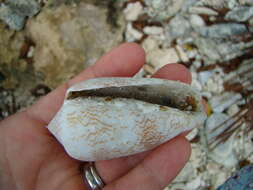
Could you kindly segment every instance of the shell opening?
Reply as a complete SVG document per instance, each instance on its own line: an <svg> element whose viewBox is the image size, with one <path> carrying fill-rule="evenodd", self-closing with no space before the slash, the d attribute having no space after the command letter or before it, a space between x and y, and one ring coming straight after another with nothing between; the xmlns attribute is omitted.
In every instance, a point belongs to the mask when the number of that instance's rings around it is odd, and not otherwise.
<svg viewBox="0 0 253 190"><path fill-rule="evenodd" d="M141 86L132 86L114 87L110 87L94 89L78 91L70 91L67 95L66 99L68 100L77 98L98 97L106 97L105 101L109 101L115 98L122 98L133 99L142 101L154 104L157 104L164 108L164 106L169 107L175 108L184 111L196 111L197 109L197 102L192 94L188 94L183 97L184 98L179 98L177 97L178 95L172 93L168 93L168 89L165 89L163 85L158 88L150 85L143 85ZM159 93L158 91L159 88Z"/></svg>

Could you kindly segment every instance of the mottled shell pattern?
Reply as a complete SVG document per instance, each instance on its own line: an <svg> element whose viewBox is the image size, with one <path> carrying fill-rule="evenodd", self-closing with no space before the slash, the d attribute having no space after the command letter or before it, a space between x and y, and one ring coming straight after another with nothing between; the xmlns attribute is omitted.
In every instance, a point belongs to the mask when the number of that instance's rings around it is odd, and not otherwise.
<svg viewBox="0 0 253 190"><path fill-rule="evenodd" d="M67 153L73 158L84 161L88 161L105 160L134 154L152 149L185 131L201 126L206 118L201 101L201 96L188 85L179 82L160 79L148 78L134 79L136 78L98 78L85 81L77 84L68 89L63 105L50 123L48 127L50 131L64 147Z"/></svg>

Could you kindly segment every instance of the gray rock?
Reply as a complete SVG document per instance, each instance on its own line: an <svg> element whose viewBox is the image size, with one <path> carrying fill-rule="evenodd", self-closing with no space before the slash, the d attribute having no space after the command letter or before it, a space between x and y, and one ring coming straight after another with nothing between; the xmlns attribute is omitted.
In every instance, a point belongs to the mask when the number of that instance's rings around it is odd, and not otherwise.
<svg viewBox="0 0 253 190"><path fill-rule="evenodd" d="M170 34L171 38L183 37L184 36L189 35L189 34L192 30L190 23L187 19L180 15L176 15L170 22L168 26L167 24L166 30L169 31L169 36Z"/></svg>
<svg viewBox="0 0 253 190"><path fill-rule="evenodd" d="M206 60L206 61L209 60L212 62L215 62L221 59L221 56L218 50L217 49L217 45L220 43L208 38L196 38L194 42L196 46L197 46L199 51L202 56L200 56Z"/></svg>
<svg viewBox="0 0 253 190"><path fill-rule="evenodd" d="M247 49L251 48L253 45L253 41L246 43L242 42L238 43L234 43L234 42L228 40L226 41L216 38L215 39L209 38L195 38L194 42L196 46L197 46L200 53L206 62L209 62L214 63L218 61L221 62L228 61L232 59L242 55L248 51Z"/></svg>
<svg viewBox="0 0 253 190"><path fill-rule="evenodd" d="M0 19L4 21L11 29L16 30L21 30L23 27L25 23L25 17L21 16L13 10L8 6L4 4L1 4L0 7Z"/></svg>
<svg viewBox="0 0 253 190"><path fill-rule="evenodd" d="M253 44L253 41L251 41L247 43L242 42L236 43L234 43L230 41L226 42L228 43L222 43L217 46L217 51L219 51L219 52L222 57L221 61L222 60L227 61L231 59L235 58L242 55L249 51L246 49L252 48Z"/></svg>
<svg viewBox="0 0 253 190"><path fill-rule="evenodd" d="M198 76L198 80L200 81L202 85L205 85L209 78L213 75L213 71L202 71L204 72L200 72Z"/></svg>
<svg viewBox="0 0 253 190"><path fill-rule="evenodd" d="M234 119L231 119L228 115L221 113L214 113L206 120L205 127L205 132L207 140L208 144L209 143L214 140L214 138L218 136L224 132L227 128L229 128L234 121ZM223 143L218 144L210 153L209 151L209 157L213 159L216 162L221 164L226 167L233 167L238 161L237 157L233 149L234 135L227 140Z"/></svg>
<svg viewBox="0 0 253 190"><path fill-rule="evenodd" d="M82 70L95 63L97 59L117 45L122 41L122 35L124 28L124 21L122 17L117 17L117 23L118 27L116 27L107 21L108 10L107 8L95 6L87 3L81 3L77 6L72 6L62 5L53 9L45 9L34 19L29 20L26 29L27 34L30 36L36 45L33 58L34 62L33 65L35 70L41 72L45 77L45 84L50 87L55 87L74 76Z"/></svg>
<svg viewBox="0 0 253 190"><path fill-rule="evenodd" d="M41 7L38 1L36 0L6 0L5 3L12 9L16 11L18 15L24 16L31 17L35 15L40 11Z"/></svg>
<svg viewBox="0 0 253 190"><path fill-rule="evenodd" d="M207 27L203 27L198 29L198 31L202 36L210 38L227 38L231 37L235 35L241 35L245 33L247 33L247 29L245 25L241 24L231 23L227 23L229 24L217 24Z"/></svg>
<svg viewBox="0 0 253 190"><path fill-rule="evenodd" d="M227 121L229 118L229 116L223 113L215 113L208 117L208 118L205 123L205 128L207 140L209 141L214 138L221 134L226 129L231 125L232 121L224 122Z"/></svg>
<svg viewBox="0 0 253 190"><path fill-rule="evenodd" d="M148 6L147 13L154 19L159 21L164 20L173 16L177 14L182 8L187 0L145 0L145 2Z"/></svg>
<svg viewBox="0 0 253 190"><path fill-rule="evenodd" d="M226 20L241 22L247 21L247 20L253 16L253 7L243 6L245 7L239 7L235 8L227 13L225 17Z"/></svg>
<svg viewBox="0 0 253 190"><path fill-rule="evenodd" d="M18 60L20 56L20 49L23 45L25 36L23 32L16 32L12 30L7 29L4 23L0 22L0 73L1 71L4 75L6 73L2 72L6 69L12 68L11 66L13 63L17 63L19 62ZM12 75L16 77L16 74L14 74ZM10 70L14 72L13 69ZM1 82L0 85L3 85ZM16 80L12 80L10 81L14 81ZM19 65L21 64L16 64Z"/></svg>
<svg viewBox="0 0 253 190"><path fill-rule="evenodd" d="M0 19L4 21L10 28L16 30L20 30L24 27L26 19L31 17L35 15L40 11L41 7L38 1L34 0L6 0L5 2L0 5Z"/></svg>
<svg viewBox="0 0 253 190"><path fill-rule="evenodd" d="M241 99L242 99L242 95L238 93L226 92L221 95L213 96L210 101L210 105L211 105L213 111L217 113L221 113L222 112L233 104L234 104Z"/></svg>

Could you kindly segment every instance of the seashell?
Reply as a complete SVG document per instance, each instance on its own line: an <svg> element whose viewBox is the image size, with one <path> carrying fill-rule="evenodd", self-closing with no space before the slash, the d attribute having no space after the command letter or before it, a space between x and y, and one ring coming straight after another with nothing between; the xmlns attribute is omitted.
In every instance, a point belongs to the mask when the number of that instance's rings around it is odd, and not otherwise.
<svg viewBox="0 0 253 190"><path fill-rule="evenodd" d="M201 96L188 85L179 82L160 79L148 78L134 79L136 78L98 78L85 81L77 84L68 89L63 105L48 126L50 131L64 147L67 153L73 158L84 161L89 161L104 160L131 155L152 149L178 135L183 132L202 125L206 118L201 101Z"/></svg>

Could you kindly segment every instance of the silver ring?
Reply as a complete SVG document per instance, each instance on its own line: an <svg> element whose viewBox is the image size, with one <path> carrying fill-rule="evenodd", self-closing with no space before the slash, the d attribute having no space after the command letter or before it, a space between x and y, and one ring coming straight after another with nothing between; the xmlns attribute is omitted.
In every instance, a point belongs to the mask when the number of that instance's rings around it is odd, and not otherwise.
<svg viewBox="0 0 253 190"><path fill-rule="evenodd" d="M95 167L94 162L90 162L90 163L85 166L84 165L83 175L85 182L89 187L92 190L101 190L105 185L105 184L101 178L98 174Z"/></svg>

